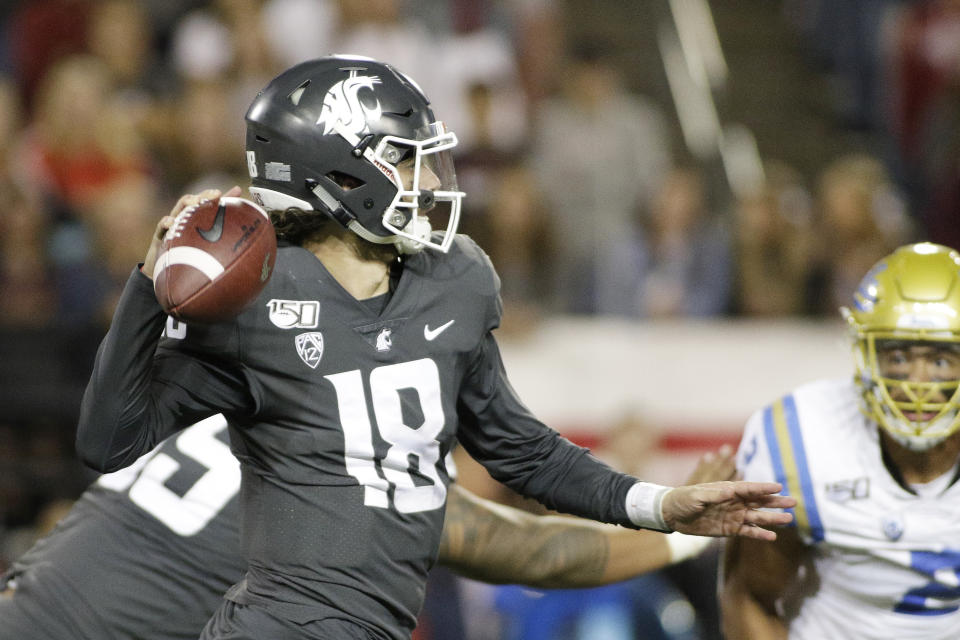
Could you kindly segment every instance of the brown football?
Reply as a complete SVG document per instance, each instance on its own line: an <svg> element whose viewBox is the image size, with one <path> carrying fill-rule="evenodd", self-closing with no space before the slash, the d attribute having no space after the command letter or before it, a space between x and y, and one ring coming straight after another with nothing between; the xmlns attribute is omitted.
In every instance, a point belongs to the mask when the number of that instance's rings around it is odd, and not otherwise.
<svg viewBox="0 0 960 640"><path fill-rule="evenodd" d="M181 211L164 237L154 272L154 288L158 301L168 314L185 323L216 323L233 318L256 299L268 281L275 263L277 247L274 229L265 210L251 201L237 197L221 197L213 200L207 200Z"/></svg>

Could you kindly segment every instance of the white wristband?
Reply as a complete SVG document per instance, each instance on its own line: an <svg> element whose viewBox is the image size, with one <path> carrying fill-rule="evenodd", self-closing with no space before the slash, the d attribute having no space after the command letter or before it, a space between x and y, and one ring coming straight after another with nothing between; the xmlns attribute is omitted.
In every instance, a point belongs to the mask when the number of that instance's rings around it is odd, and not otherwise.
<svg viewBox="0 0 960 640"><path fill-rule="evenodd" d="M637 482L630 489L626 497L626 508L629 519L637 527L664 532L673 531L666 525L662 511L662 498L673 488L645 482Z"/></svg>
<svg viewBox="0 0 960 640"><path fill-rule="evenodd" d="M670 560L671 564L678 563L698 555L708 547L714 539L710 537L683 534L676 531L667 535L666 539L670 554Z"/></svg>

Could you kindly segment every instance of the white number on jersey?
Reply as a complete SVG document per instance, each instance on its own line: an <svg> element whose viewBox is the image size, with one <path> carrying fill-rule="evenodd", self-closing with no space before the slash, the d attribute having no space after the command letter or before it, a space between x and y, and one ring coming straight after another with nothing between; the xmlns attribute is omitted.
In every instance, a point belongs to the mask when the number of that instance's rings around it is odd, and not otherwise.
<svg viewBox="0 0 960 640"><path fill-rule="evenodd" d="M383 458L377 458L374 451L373 432L361 372L356 370L325 376L335 387L345 442L345 468L365 489L364 505L387 509L389 487L394 486L394 507L404 514L440 508L445 502L446 488L440 478L436 466L440 456L439 443L436 439L444 425L438 368L431 358L379 367L371 372L369 380L372 404L379 434L390 446ZM403 420L401 390L414 389L419 400L424 422L419 425L406 425ZM429 480L429 484L416 485L411 468L412 464L416 465L417 475Z"/></svg>
<svg viewBox="0 0 960 640"><path fill-rule="evenodd" d="M198 534L240 490L240 466L228 447L216 436L226 428L226 419L221 415L216 415L199 422L183 431L174 442L179 451L207 469L182 497L163 484L182 466L174 458L162 452L143 457L130 467L117 472L101 476L98 484L116 491L128 490L130 499L178 535L189 536Z"/></svg>

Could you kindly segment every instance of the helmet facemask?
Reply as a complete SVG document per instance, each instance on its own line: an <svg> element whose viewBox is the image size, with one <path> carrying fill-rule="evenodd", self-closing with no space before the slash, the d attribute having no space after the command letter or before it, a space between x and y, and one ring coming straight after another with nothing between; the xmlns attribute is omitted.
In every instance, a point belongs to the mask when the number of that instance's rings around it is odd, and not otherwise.
<svg viewBox="0 0 960 640"><path fill-rule="evenodd" d="M897 442L911 451L927 451L960 430L960 254L949 248L930 243L919 243L902 247L875 265L864 278L853 297L853 306L840 309L850 329L862 410Z"/></svg>
<svg viewBox="0 0 960 640"><path fill-rule="evenodd" d="M953 336L946 340L941 338L912 336L906 340L904 335L869 334L862 337L858 345L865 367L858 373L862 384L865 407L869 415L901 445L913 451L925 451L940 443L960 428L960 373L952 373L945 377L931 376L929 380L910 379L907 369L913 365L903 361L912 348L918 348L954 362L953 371L960 371L960 340Z"/></svg>
<svg viewBox="0 0 960 640"><path fill-rule="evenodd" d="M418 130L416 139L387 135L380 139L374 149L363 152L399 188L389 206L383 212L382 225L397 237L386 241L396 243L401 253L414 253L426 247L446 253L453 241L459 222L461 203L464 193L458 190L451 149L458 143L455 134L446 130L442 123L436 121ZM431 220L445 222L442 235L438 241L433 240ZM371 242L384 243L384 238L368 236L362 227L350 225L352 230Z"/></svg>

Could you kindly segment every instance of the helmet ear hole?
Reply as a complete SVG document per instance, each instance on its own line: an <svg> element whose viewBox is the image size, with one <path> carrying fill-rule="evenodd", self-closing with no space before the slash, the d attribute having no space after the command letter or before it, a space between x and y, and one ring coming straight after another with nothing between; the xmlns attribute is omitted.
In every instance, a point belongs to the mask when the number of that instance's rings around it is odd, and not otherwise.
<svg viewBox="0 0 960 640"><path fill-rule="evenodd" d="M363 180L355 176L339 171L332 171L326 174L326 177L339 186L342 190L347 191L361 187L367 184Z"/></svg>

